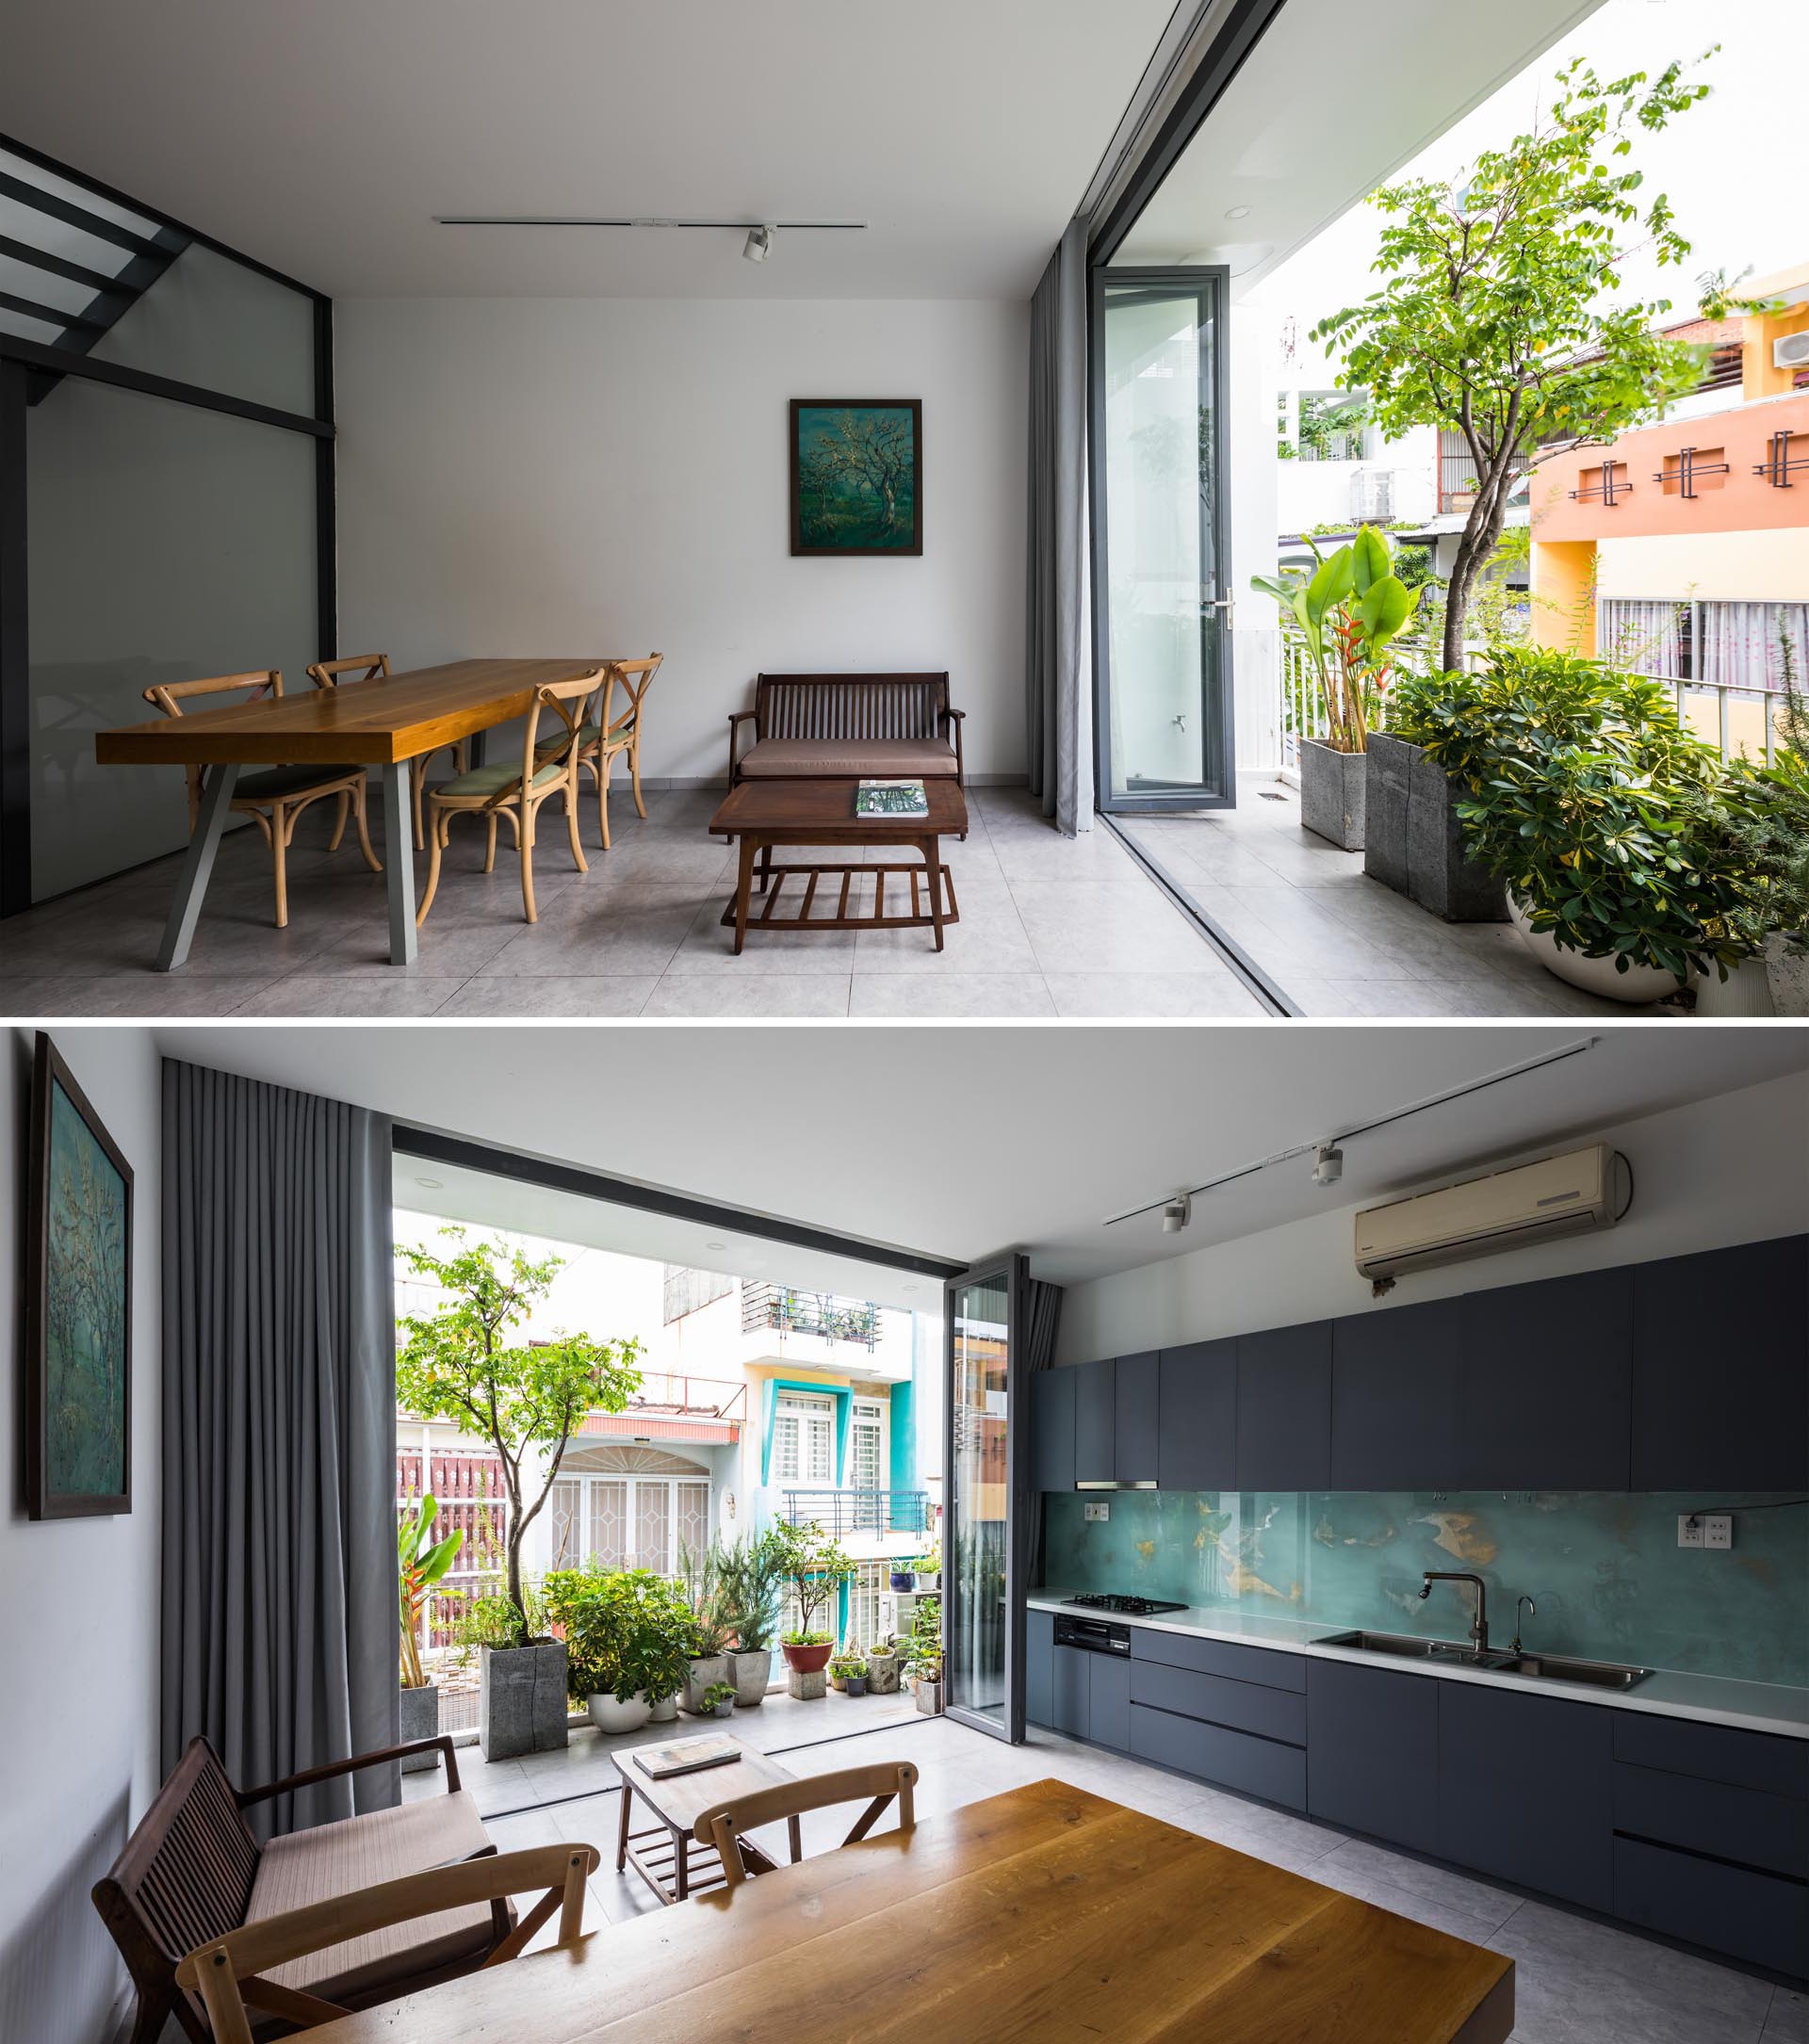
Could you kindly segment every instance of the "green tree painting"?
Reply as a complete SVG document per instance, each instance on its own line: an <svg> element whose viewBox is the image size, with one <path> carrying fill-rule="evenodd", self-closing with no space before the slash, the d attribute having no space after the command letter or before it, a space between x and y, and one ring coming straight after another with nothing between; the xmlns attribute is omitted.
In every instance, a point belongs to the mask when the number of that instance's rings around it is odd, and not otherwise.
<svg viewBox="0 0 1809 2044"><path fill-rule="evenodd" d="M826 404L801 401L793 404L793 551L847 553L921 552L920 507L920 406L914 402Z"/></svg>
<svg viewBox="0 0 1809 2044"><path fill-rule="evenodd" d="M53 1084L50 1096L45 1312L45 1407L46 1488L60 1495L114 1496L124 1490L126 1408L127 1189L119 1172L60 1085Z"/></svg>

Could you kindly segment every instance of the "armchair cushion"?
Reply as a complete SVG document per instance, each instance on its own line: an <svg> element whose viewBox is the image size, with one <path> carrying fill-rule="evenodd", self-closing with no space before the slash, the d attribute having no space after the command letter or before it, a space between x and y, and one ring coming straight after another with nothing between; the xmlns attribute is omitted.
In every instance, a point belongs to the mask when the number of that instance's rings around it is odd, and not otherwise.
<svg viewBox="0 0 1809 2044"><path fill-rule="evenodd" d="M860 739L850 740L766 738L758 739L736 763L743 778L931 777L955 778L958 768L953 749L937 739Z"/></svg>

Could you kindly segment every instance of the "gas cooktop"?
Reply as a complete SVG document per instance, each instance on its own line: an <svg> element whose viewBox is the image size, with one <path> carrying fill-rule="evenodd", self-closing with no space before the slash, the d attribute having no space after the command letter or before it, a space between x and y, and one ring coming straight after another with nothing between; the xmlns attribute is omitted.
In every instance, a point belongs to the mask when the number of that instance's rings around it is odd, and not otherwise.
<svg viewBox="0 0 1809 2044"><path fill-rule="evenodd" d="M1095 1594L1075 1596L1064 1601L1070 1605L1132 1616L1148 1616L1187 1608L1184 1604L1174 1601L1156 1600L1133 1596Z"/></svg>

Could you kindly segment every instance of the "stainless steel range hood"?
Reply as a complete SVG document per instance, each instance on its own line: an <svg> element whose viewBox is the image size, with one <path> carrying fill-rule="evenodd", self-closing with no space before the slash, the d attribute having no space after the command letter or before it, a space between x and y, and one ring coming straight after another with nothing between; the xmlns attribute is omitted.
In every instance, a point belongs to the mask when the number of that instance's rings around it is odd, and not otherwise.
<svg viewBox="0 0 1809 2044"><path fill-rule="evenodd" d="M1097 1481L1077 1481L1073 1487L1078 1491L1092 1492L1134 1491L1155 1491L1159 1486L1155 1480L1118 1481L1114 1480Z"/></svg>

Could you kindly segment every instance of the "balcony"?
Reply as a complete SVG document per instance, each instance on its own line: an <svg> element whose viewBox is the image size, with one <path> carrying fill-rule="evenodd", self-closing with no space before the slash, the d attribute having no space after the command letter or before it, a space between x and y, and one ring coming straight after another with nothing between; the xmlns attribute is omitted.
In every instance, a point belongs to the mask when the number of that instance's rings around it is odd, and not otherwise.
<svg viewBox="0 0 1809 2044"><path fill-rule="evenodd" d="M644 1371L640 1389L620 1413L589 1413L577 1429L578 1436L619 1439L632 1438L722 1444L738 1442L748 1413L746 1382L673 1372Z"/></svg>
<svg viewBox="0 0 1809 2044"><path fill-rule="evenodd" d="M742 1286L742 1321L743 1334L768 1329L814 1335L829 1341L854 1343L872 1352L880 1340L879 1309L873 1303L762 1284L747 1284Z"/></svg>
<svg viewBox="0 0 1809 2044"><path fill-rule="evenodd" d="M933 1524L928 1491L846 1488L823 1490L782 1490L778 1516L784 1524L795 1527L818 1526L833 1538L927 1533Z"/></svg>
<svg viewBox="0 0 1809 2044"><path fill-rule="evenodd" d="M774 1364L829 1371L852 1380L888 1385L908 1379L912 1372L911 1317L890 1311L871 1301L780 1286L748 1282L741 1287L742 1361L745 1364Z"/></svg>

